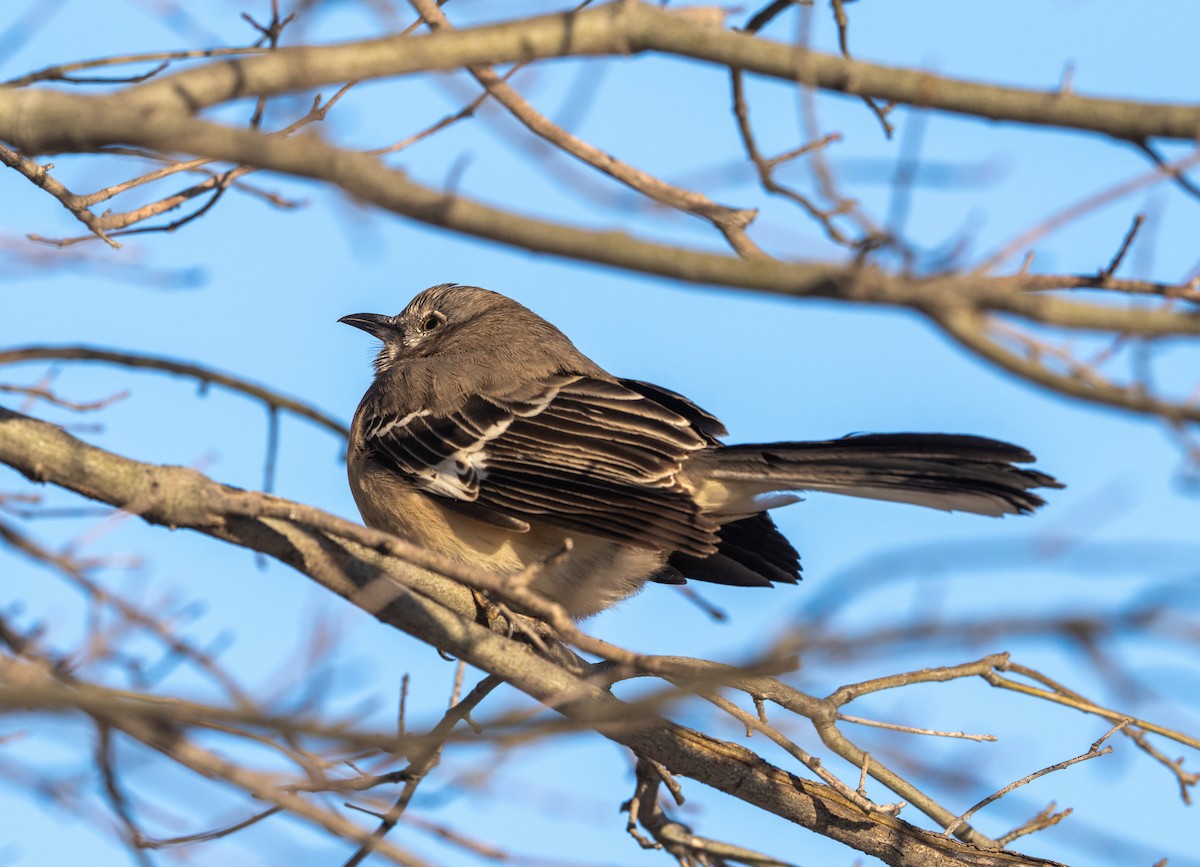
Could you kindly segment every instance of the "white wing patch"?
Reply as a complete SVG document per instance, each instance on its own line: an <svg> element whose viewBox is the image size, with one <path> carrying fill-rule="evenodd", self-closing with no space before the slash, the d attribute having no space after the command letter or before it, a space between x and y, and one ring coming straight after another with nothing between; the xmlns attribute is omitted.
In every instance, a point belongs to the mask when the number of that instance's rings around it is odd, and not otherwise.
<svg viewBox="0 0 1200 867"><path fill-rule="evenodd" d="M506 431L513 421L514 417L508 417L501 422L495 423L482 431L478 440L463 448L458 449L434 465L417 472L423 482L421 486L431 493L466 501L475 501L479 494L479 484L487 478L487 445Z"/></svg>
<svg viewBox="0 0 1200 867"><path fill-rule="evenodd" d="M494 398L475 397L469 400L459 409L447 415L438 415L427 409L418 410L401 417L375 417L364 427L364 443L396 464L416 486L432 494L473 503L479 496L480 484L488 475L488 446L504 434L517 418L537 415L557 396L562 383L552 383L535 395Z"/></svg>
<svg viewBox="0 0 1200 867"><path fill-rule="evenodd" d="M365 439L380 438L385 436L396 427L404 428L415 418L431 414L427 410L417 410L399 419L375 418L373 427L364 433Z"/></svg>

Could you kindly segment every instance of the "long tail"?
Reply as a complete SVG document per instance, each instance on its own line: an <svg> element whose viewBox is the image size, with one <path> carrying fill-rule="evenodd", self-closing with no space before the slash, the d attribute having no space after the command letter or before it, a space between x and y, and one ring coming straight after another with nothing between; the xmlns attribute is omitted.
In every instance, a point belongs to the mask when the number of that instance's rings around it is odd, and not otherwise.
<svg viewBox="0 0 1200 867"><path fill-rule="evenodd" d="M735 445L713 450L705 454L701 496L713 513L734 516L764 509L763 495L785 491L824 491L860 497L909 503L948 511L958 510L993 516L1031 512L1045 502L1030 489L1064 487L1050 475L1014 464L1033 462L1034 456L1020 446L969 435L901 433L852 435L838 440Z"/></svg>

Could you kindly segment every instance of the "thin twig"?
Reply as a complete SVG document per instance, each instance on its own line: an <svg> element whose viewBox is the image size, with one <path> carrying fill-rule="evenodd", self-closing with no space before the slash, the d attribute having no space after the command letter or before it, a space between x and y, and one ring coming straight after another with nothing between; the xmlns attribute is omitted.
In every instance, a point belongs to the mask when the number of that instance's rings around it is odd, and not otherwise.
<svg viewBox="0 0 1200 867"><path fill-rule="evenodd" d="M1020 837L1054 826L1072 814L1073 808L1068 808L1061 811L1055 812L1056 803L1052 802L1046 807L1026 822L998 838L997 840L1004 848Z"/></svg>
<svg viewBox="0 0 1200 867"><path fill-rule="evenodd" d="M43 81L61 81L69 83L99 83L101 79L76 78L68 74L75 71L110 66L154 62L161 63L155 70L155 75L171 61L201 59L232 56L261 54L265 51L260 48L215 48L208 49L156 52L115 56L55 65L0 83L0 87L17 88ZM148 79L148 74L121 79L104 79L103 84L113 80L122 81L139 81Z"/></svg>
<svg viewBox="0 0 1200 867"><path fill-rule="evenodd" d="M537 111L488 65L468 65L468 70L483 87L520 122L535 134L578 159L659 203L694 215L710 222L721 232L738 255L747 258L769 258L748 236L745 230L757 213L753 210L732 208L715 203L702 194L682 189L653 176L609 154L562 128ZM434 0L408 0L434 31L452 29L449 21Z"/></svg>
<svg viewBox="0 0 1200 867"><path fill-rule="evenodd" d="M975 734L958 731L945 731L913 727L862 718L839 713L836 717L841 721L913 734L969 740L979 742L994 742L998 740L996 736L989 734Z"/></svg>
<svg viewBox="0 0 1200 867"><path fill-rule="evenodd" d="M363 861L390 830L394 828L410 802L421 781L440 762L440 757L450 733L457 723L467 719L470 713L490 692L503 683L503 679L495 675L488 675L476 685L462 701L454 703L428 736L428 744L413 757L403 772L406 781L404 788L394 804L381 818L381 824L350 858L344 863L344 867L355 867ZM455 683L452 693L452 703L461 686L464 665L460 662L456 668Z"/></svg>
<svg viewBox="0 0 1200 867"><path fill-rule="evenodd" d="M980 801L962 814L957 819L944 829L943 833L948 837L978 811L1012 791L1050 773L1064 769L1072 765L1112 753L1111 745L1100 749L1101 744L1111 736L1132 722L1127 719L1115 725L1093 743L1086 753L1041 769L1011 783Z"/></svg>
<svg viewBox="0 0 1200 867"><path fill-rule="evenodd" d="M28 397L40 399L57 406L80 412L97 411L129 397L130 392L126 389L101 399L87 402L79 402L69 401L44 388L0 384L0 393L22 394Z"/></svg>
<svg viewBox="0 0 1200 867"><path fill-rule="evenodd" d="M24 346L0 351L0 366L46 360L96 362L138 369L154 370L195 379L205 385L214 384L256 399L274 409L286 411L306 419L343 438L348 436L348 428L342 423L308 404L243 379L192 363L163 357L115 351L83 346Z"/></svg>
<svg viewBox="0 0 1200 867"><path fill-rule="evenodd" d="M0 144L0 162L13 169L60 201L73 216L87 227L93 234L115 249L119 249L121 245L110 238L100 224L100 220L85 207L77 202L75 194L50 175L49 170L54 164L41 165Z"/></svg>

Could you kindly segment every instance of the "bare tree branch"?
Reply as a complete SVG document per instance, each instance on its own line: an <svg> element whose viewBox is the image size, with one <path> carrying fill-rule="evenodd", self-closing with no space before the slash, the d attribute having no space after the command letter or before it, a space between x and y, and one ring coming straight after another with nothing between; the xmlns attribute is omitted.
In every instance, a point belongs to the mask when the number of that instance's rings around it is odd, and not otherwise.
<svg viewBox="0 0 1200 867"><path fill-rule="evenodd" d="M711 6L668 11L643 2L617 2L583 10L425 36L401 36L323 47L285 48L155 78L128 90L128 101L148 109L190 112L239 98L267 96L352 80L555 57L630 54L646 51L674 54L787 81L803 80L821 89L985 118L1090 131L1133 142L1153 138L1191 141L1200 123L1200 110L1193 105L1092 98L1062 91L1038 91L976 83L808 51L799 54L790 46L722 28L723 11ZM0 130L10 130L12 109L37 92L12 90L0 96Z"/></svg>

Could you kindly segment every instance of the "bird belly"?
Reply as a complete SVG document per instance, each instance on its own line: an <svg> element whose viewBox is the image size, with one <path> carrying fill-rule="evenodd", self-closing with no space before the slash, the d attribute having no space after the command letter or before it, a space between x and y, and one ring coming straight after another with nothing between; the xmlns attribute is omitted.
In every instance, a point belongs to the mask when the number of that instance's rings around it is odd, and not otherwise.
<svg viewBox="0 0 1200 867"><path fill-rule="evenodd" d="M538 572L530 582L530 587L543 596L562 605L573 618L582 619L593 615L640 591L651 576L665 565L666 557L664 552L631 547L608 540L576 533L571 538L572 548L560 561L550 564ZM565 533L559 539L553 550L560 551ZM531 562L544 562L544 556Z"/></svg>
<svg viewBox="0 0 1200 867"><path fill-rule="evenodd" d="M632 547L598 537L562 530L538 523L528 532L520 533L477 520L440 504L437 498L406 484L388 471L351 457L348 468L352 478L351 490L366 525L390 532L435 554L505 578L533 569L527 587L563 607L575 620L588 617L639 591L651 576L665 564L666 552ZM365 485L358 477L371 476ZM569 537L571 550L564 550Z"/></svg>

